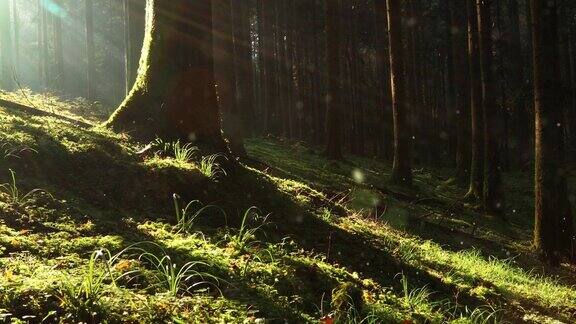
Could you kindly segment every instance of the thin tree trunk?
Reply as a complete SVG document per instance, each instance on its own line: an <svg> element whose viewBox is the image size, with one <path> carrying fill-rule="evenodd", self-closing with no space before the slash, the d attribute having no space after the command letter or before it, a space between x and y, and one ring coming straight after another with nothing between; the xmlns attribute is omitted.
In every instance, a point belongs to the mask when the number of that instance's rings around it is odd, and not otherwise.
<svg viewBox="0 0 576 324"><path fill-rule="evenodd" d="M65 81L64 62L63 38L62 31L63 33L62 24L62 19L59 14L53 14L54 24L54 37L55 45L54 43L56 62L56 74L55 72L56 87L60 90L64 90ZM58 1L57 4L61 4Z"/></svg>
<svg viewBox="0 0 576 324"><path fill-rule="evenodd" d="M407 105L407 101L404 85L404 66L402 46L402 25L401 4L401 0L387 0L387 9L390 57L390 70L392 99L394 130L394 160L391 178L392 182L407 185L412 185L411 151L410 134L406 121Z"/></svg>
<svg viewBox="0 0 576 324"><path fill-rule="evenodd" d="M484 119L484 183L483 206L487 214L497 216L504 216L504 195L501 178L501 171L498 138L500 131L500 125L501 119L499 118L496 103L496 91L495 86L497 81L493 70L492 43L492 36L491 31L492 21L490 11L490 2L483 0L477 0L477 9L479 36L482 94L482 107Z"/></svg>
<svg viewBox="0 0 576 324"><path fill-rule="evenodd" d="M13 32L14 38L13 42L14 50L14 59L13 61L15 69L18 72L20 65L20 21L17 0L12 0L13 25Z"/></svg>
<svg viewBox="0 0 576 324"><path fill-rule="evenodd" d="M11 90L13 87L12 75L13 69L12 38L11 31L10 6L10 2L6 0L0 0L0 47L1 51L0 54L1 59L0 66L0 86L7 90Z"/></svg>
<svg viewBox="0 0 576 324"><path fill-rule="evenodd" d="M524 67L524 61L522 55L522 46L520 30L520 13L518 0L508 0L508 13L510 17L509 48L510 48L511 78L512 86L514 90L513 94L512 109L512 121L514 126L513 143L512 151L515 158L515 163L523 168L527 167L530 162L530 135L528 111L526 109Z"/></svg>
<svg viewBox="0 0 576 324"><path fill-rule="evenodd" d="M85 0L85 21L86 43L87 56L86 95L88 100L95 100L95 95L94 91L95 89L95 73L96 75L95 59L94 29L93 12L93 0Z"/></svg>
<svg viewBox="0 0 576 324"><path fill-rule="evenodd" d="M222 126L224 134L228 141L232 153L238 156L245 156L246 154L243 144L243 128L237 100L237 83L235 67L244 62L235 62L235 44L234 29L241 27L233 24L233 8L231 0L213 0L214 64L214 68L219 107L223 117L222 122Z"/></svg>
<svg viewBox="0 0 576 324"><path fill-rule="evenodd" d="M342 113L340 89L340 61L339 56L341 39L340 28L340 1L330 0L325 0L326 12L326 22L327 44L326 48L328 68L328 90L326 98L327 104L326 120L327 140L326 155L332 159L343 159L342 148L341 117Z"/></svg>
<svg viewBox="0 0 576 324"><path fill-rule="evenodd" d="M466 200L479 200L483 191L483 138L482 134L483 118L481 103L482 89L480 80L481 76L479 54L478 22L477 17L475 0L467 0L468 32L468 56L470 79L470 95L471 137L471 155L470 178L470 184L468 192L466 195Z"/></svg>
<svg viewBox="0 0 576 324"><path fill-rule="evenodd" d="M454 63L454 102L457 132L456 163L456 178L463 181L469 178L470 174L470 134L469 130L470 120L470 112L469 108L470 102L470 86L468 62L466 55L467 48L466 39L466 2L461 0L451 0L451 33L452 55Z"/></svg>

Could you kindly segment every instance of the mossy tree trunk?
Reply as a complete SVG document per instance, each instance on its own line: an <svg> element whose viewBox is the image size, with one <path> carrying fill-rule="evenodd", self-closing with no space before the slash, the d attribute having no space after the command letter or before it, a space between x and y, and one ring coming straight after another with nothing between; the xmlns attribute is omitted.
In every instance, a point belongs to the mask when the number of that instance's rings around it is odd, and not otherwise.
<svg viewBox="0 0 576 324"><path fill-rule="evenodd" d="M146 10L146 29L142 56L136 82L126 99L111 117L107 123L113 130L125 132L142 141L150 141L158 137L166 139L183 139L203 145L209 145L211 150L223 152L227 149L222 137L214 77L212 30L212 5L210 0L195 1L181 0L148 0Z"/></svg>
<svg viewBox="0 0 576 324"><path fill-rule="evenodd" d="M561 257L568 256L574 257L574 238L573 217L568 197L566 176L568 172L565 164L563 126L563 99L559 62L557 5L556 1L531 0L532 19L535 107L535 231L534 239L535 245L547 260L553 264L558 264Z"/></svg>
<svg viewBox="0 0 576 324"><path fill-rule="evenodd" d="M394 130L394 160L391 181L399 184L412 185L411 153L410 133L406 118L407 108L407 98L404 83L404 63L402 47L402 25L401 0L387 0L387 10L389 39L390 71Z"/></svg>

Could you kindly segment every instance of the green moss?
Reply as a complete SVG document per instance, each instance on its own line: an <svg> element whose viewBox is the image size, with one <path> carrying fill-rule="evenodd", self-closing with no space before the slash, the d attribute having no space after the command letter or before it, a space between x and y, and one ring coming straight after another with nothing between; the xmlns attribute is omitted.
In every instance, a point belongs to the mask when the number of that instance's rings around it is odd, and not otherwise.
<svg viewBox="0 0 576 324"><path fill-rule="evenodd" d="M415 171L416 189L407 191L387 184L390 163L349 156L346 162L331 162L304 145L251 138L246 145L251 157L266 163L244 166L216 181L204 177L193 163L184 163L168 158L138 156L135 143L100 126L84 129L51 117L33 117L0 108L0 135L5 146L17 149L21 157L0 157L0 179L9 180L8 168L15 169L21 191L43 188L52 194L35 196L26 207L12 206L5 195L0 195L0 313L14 313L8 320L21 321L27 314L56 321L161 322L203 323L210 322L241 323L258 318L280 321L313 323L331 313L351 322L395 323L410 320L416 322L477 322L493 313L481 311L492 307L511 323L521 320L521 314L541 322L552 320L568 321L576 308L576 290L560 280L546 275L536 275L517 262L486 256L506 252L527 259L525 254L530 226L530 183L520 174L512 174L505 180L512 191L510 205L518 210L510 217L510 226L479 217L477 212L458 201L462 191L456 183L446 182L450 171L424 168ZM199 261L201 270L217 278L218 292L187 294L174 298L151 286L148 277L120 280L116 286L107 277L94 318L78 318L71 304L61 302L64 277L76 285L84 280L92 251L105 248L116 254L137 241L160 255L169 255L177 265ZM203 203L218 205L226 212L203 215L188 233L176 233L172 197L177 192L186 201L200 199ZM258 206L264 214L271 213L267 223L244 250L230 247L230 235L236 234L244 211L251 206ZM69 106L61 113L77 119L89 109L34 95L38 102L49 102L48 109ZM135 252L125 254L114 267L120 269L145 269ZM469 249L479 243L485 254ZM401 285L401 277L409 278L407 288ZM96 113L83 119L96 121Z"/></svg>

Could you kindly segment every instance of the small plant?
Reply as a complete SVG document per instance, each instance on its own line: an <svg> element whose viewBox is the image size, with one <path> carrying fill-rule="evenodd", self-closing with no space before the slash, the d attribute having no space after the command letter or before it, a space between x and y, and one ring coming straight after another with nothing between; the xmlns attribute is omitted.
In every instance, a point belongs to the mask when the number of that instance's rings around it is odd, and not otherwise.
<svg viewBox="0 0 576 324"><path fill-rule="evenodd" d="M478 307L471 311L466 307L465 312L459 319L454 322L458 323L479 324L485 324L500 323L501 321L499 314L501 311L500 309L496 309L491 306L484 307Z"/></svg>
<svg viewBox="0 0 576 324"><path fill-rule="evenodd" d="M196 153L198 149L190 143L186 143L183 146L179 140L174 142L164 142L162 139L158 138L149 145L158 150L156 154L166 155L171 154L174 159L179 162L184 163L190 162Z"/></svg>
<svg viewBox="0 0 576 324"><path fill-rule="evenodd" d="M165 289L168 295L175 297L187 293L191 293L206 285L217 287L216 285L205 279L211 279L217 282L218 278L210 274L196 270L200 266L207 266L206 263L198 261L188 262L180 267L173 261L169 255L163 255L160 257L150 252L146 252L140 255L139 260L151 266L151 273L155 281L153 287Z"/></svg>
<svg viewBox="0 0 576 324"><path fill-rule="evenodd" d="M238 250L238 251L243 252L247 250L251 246L256 243L255 238L256 233L265 225L268 216L262 217L257 213L258 209L255 207L251 207L245 211L242 220L241 225L237 233L233 235L227 235L230 241L230 244ZM249 223L250 222L250 218L260 222L260 225L251 227Z"/></svg>
<svg viewBox="0 0 576 324"><path fill-rule="evenodd" d="M197 147L194 147L191 143L187 143L183 145L181 145L180 141L175 141L177 142L172 143L172 149L174 157L176 161L184 163L189 162L197 151Z"/></svg>
<svg viewBox="0 0 576 324"><path fill-rule="evenodd" d="M105 290L105 278L110 275L110 270L108 263L105 259L105 254L103 250L99 250L92 253L89 260L88 267L83 275L80 284L71 283L67 278L63 279L64 284L60 292L60 299L62 304L69 307L76 314L83 318L90 317L98 307L99 301Z"/></svg>
<svg viewBox="0 0 576 324"><path fill-rule="evenodd" d="M418 288L410 290L409 289L408 279L402 272L401 277L401 281L403 292L403 298L406 304L413 310L419 308L424 305L428 305L429 298L431 294L426 287Z"/></svg>
<svg viewBox="0 0 576 324"><path fill-rule="evenodd" d="M0 143L0 148L3 152L2 151L3 156L5 159L10 158L14 158L18 159L21 158L20 154L26 153L26 152L37 153L37 151L31 148L27 147L19 147L17 148L12 146L8 143L2 143L1 145Z"/></svg>
<svg viewBox="0 0 576 324"><path fill-rule="evenodd" d="M217 161L220 158L227 159L226 155L219 154L216 154L203 157L200 162L199 167L200 170L203 175L209 178L215 178L219 176L226 176L227 174L226 172Z"/></svg>
<svg viewBox="0 0 576 324"><path fill-rule="evenodd" d="M218 207L213 205L202 206L199 200L194 200L190 202L183 208L181 207L180 202L181 198L177 194L173 194L173 199L175 211L176 219L177 223L175 227L177 233L186 232L190 232L195 223L196 219L202 215L208 210L212 208L220 211L226 219L226 215L224 211ZM194 211L195 206L198 208Z"/></svg>
<svg viewBox="0 0 576 324"><path fill-rule="evenodd" d="M332 292L332 296L331 307L332 307L335 319L339 322L348 323L356 323L361 316L366 305L362 295L362 290L356 286L350 283L344 283L336 287Z"/></svg>
<svg viewBox="0 0 576 324"><path fill-rule="evenodd" d="M320 210L320 218L329 223L334 221L335 219L336 218L331 209L324 207Z"/></svg>
<svg viewBox="0 0 576 324"><path fill-rule="evenodd" d="M43 189L34 189L23 195L17 185L16 176L15 172L11 169L9 169L11 176L11 182L9 183L0 184L0 192L6 194L9 198L9 203L13 205L24 207L28 204L33 196L40 193L45 193L52 197L53 196Z"/></svg>

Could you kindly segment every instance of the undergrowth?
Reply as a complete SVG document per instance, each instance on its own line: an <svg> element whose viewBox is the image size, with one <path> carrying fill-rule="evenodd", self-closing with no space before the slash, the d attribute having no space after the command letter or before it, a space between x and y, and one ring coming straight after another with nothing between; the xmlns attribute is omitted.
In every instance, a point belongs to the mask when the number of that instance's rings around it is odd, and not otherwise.
<svg viewBox="0 0 576 324"><path fill-rule="evenodd" d="M241 165L234 174L226 174L222 168L225 157L217 155L201 157L192 145L158 142L152 156L140 153L126 134L114 134L104 128L82 129L53 117L26 116L0 109L0 135L3 139L0 173L10 175L0 189L0 321L196 323L224 322L225 323L271 322L309 323L514 323L570 322L576 314L576 292L568 278L538 271L538 263L527 264L525 206L514 206L515 201L525 202L519 195L511 204L517 211L508 228L479 218L478 213L457 201L458 188L435 175L444 170L418 169L414 192L384 185L390 169L389 163L348 156L348 162L330 162L304 145L287 145L268 139L248 140L247 151L264 165ZM85 120L95 121L95 114L68 102L32 95L35 104L69 116L85 115Z"/></svg>

